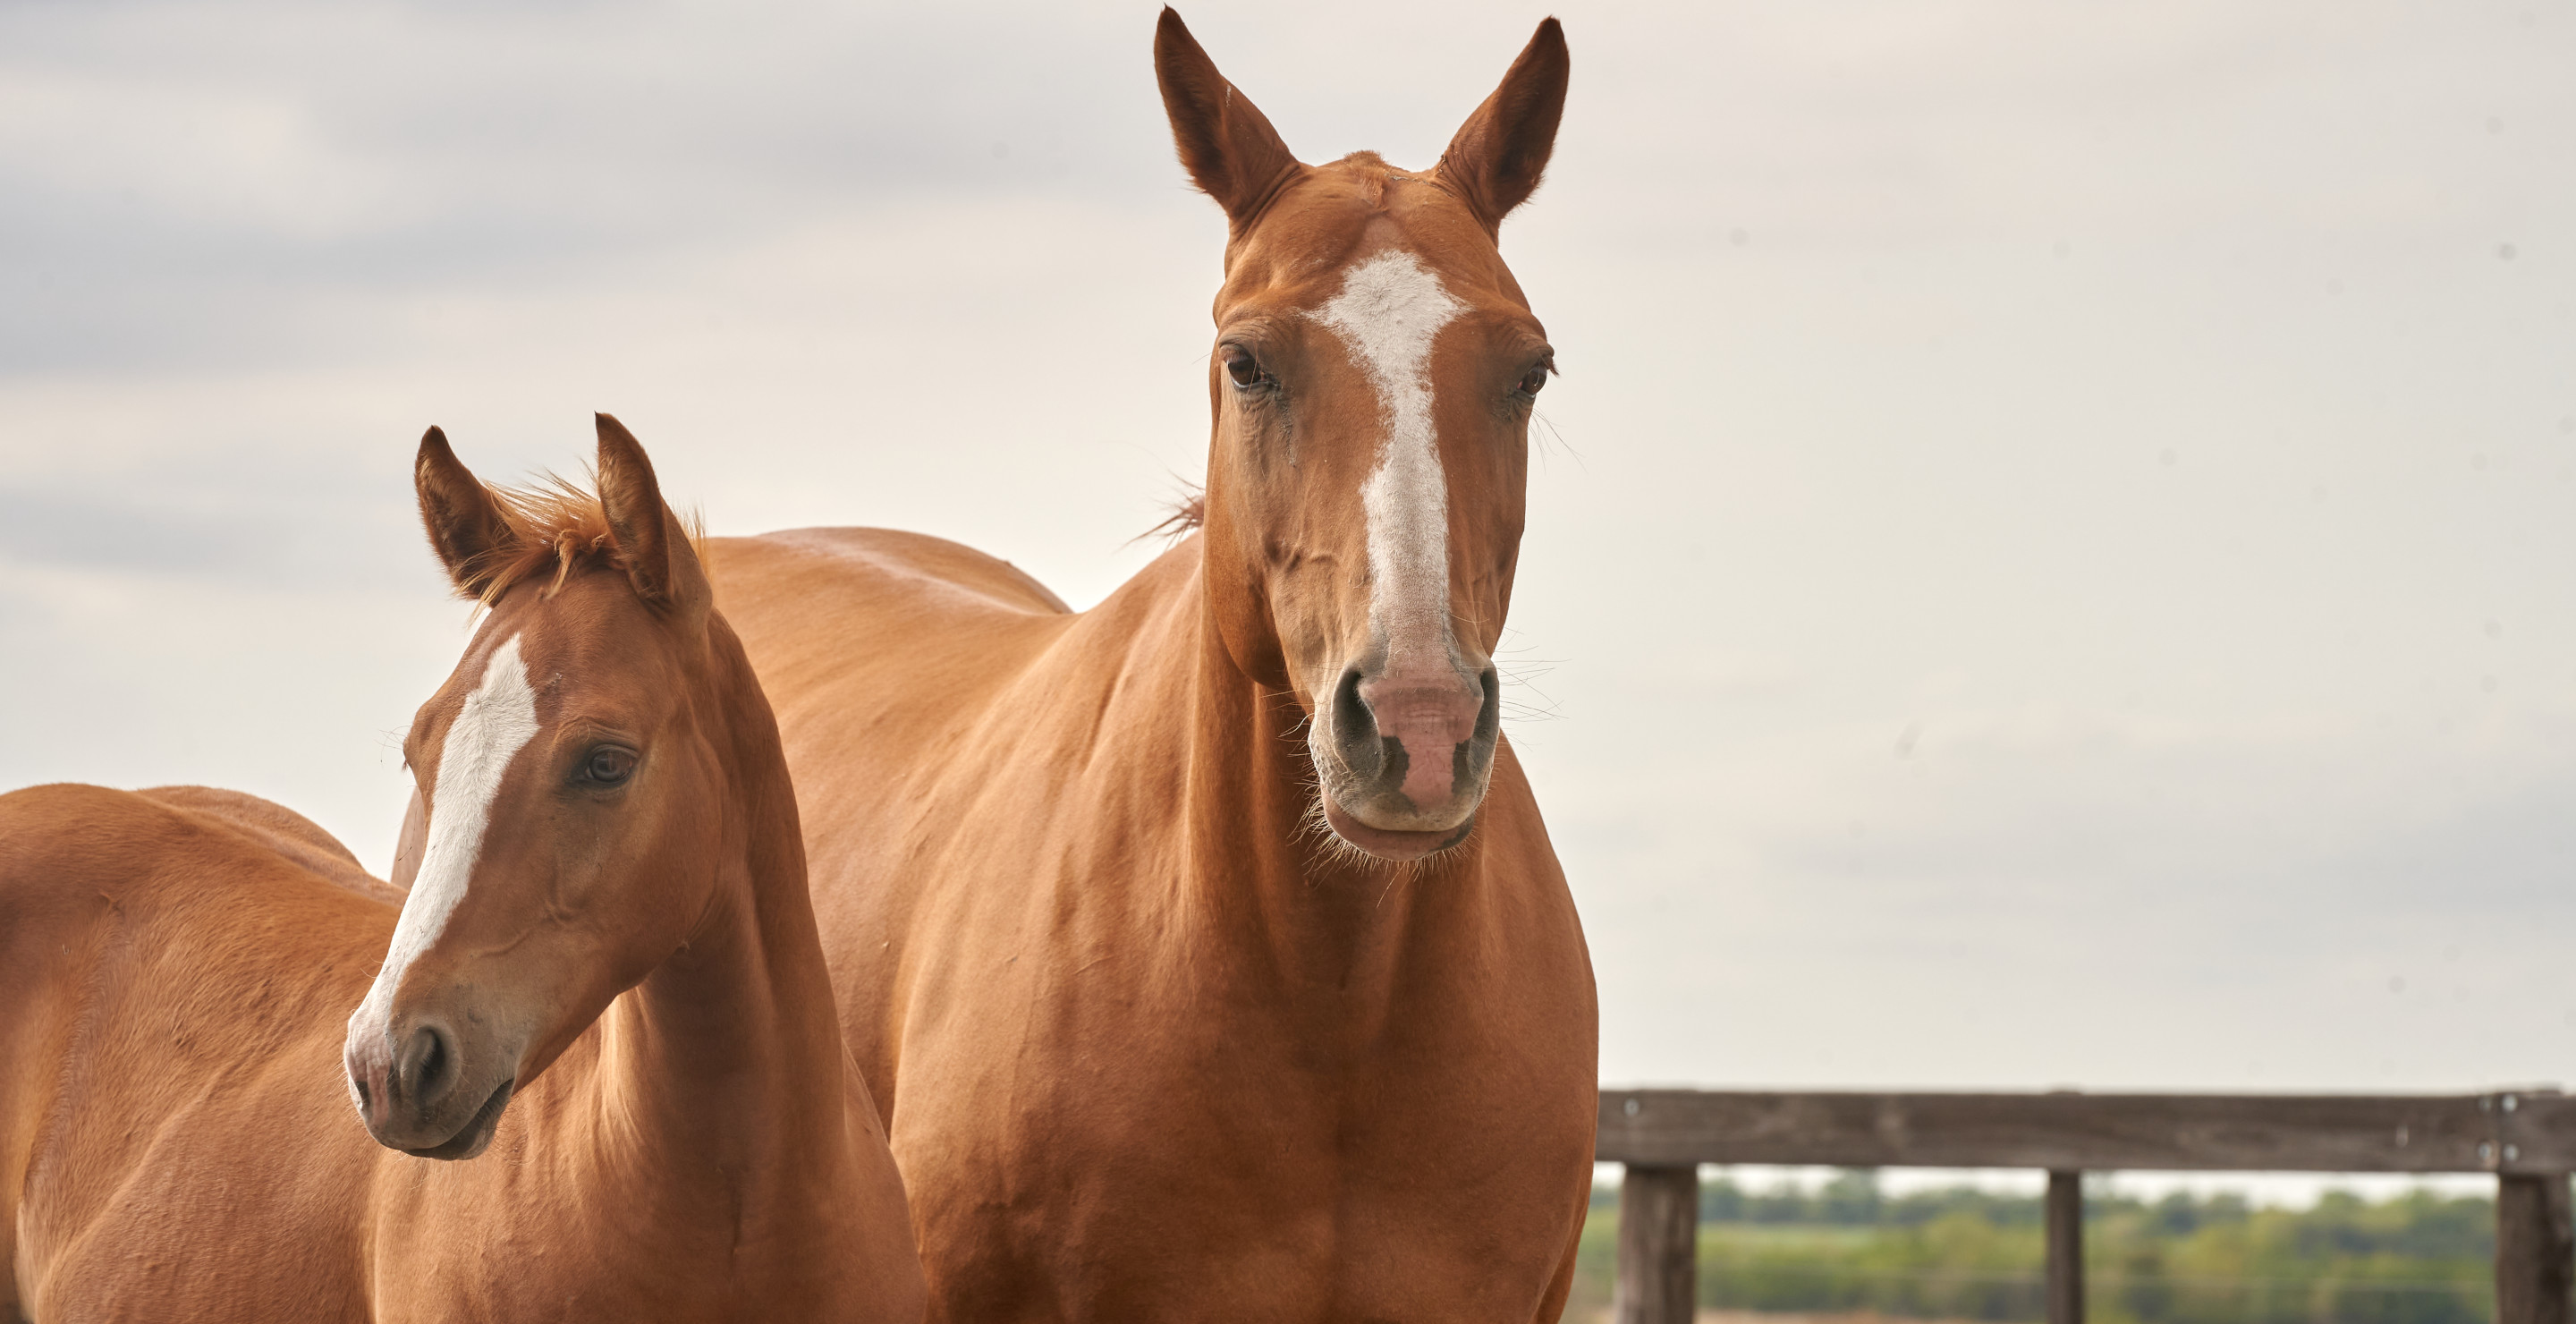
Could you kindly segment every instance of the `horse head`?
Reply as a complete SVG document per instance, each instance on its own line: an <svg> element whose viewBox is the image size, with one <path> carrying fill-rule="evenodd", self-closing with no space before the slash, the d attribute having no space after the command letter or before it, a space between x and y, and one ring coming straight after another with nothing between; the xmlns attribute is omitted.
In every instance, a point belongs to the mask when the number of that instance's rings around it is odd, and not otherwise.
<svg viewBox="0 0 2576 1324"><path fill-rule="evenodd" d="M1554 353L1498 249L1499 224L1537 188L1561 115L1569 63L1560 27L1550 18L1429 171L1402 170L1365 151L1319 167L1298 162L1260 111L1227 81L1168 8L1155 45L1158 79L1184 167L1230 218L1210 377L1213 430L1203 521L1204 573L1216 629L1235 665L1260 684L1292 692L1305 711L1321 817L1343 841L1382 859L1417 859L1466 839L1487 786L1499 732L1499 681L1492 659L1506 616L1524 518L1528 431L1535 398L1554 369Z"/></svg>
<svg viewBox="0 0 2576 1324"><path fill-rule="evenodd" d="M458 590L490 608L459 666L414 718L404 749L416 782L410 888L382 968L348 1026L344 1056L352 1097L370 1133L383 1145L432 1158L472 1158L487 1145L513 1092L540 1073L620 994L688 944L740 842L728 772L733 737L710 625L711 594L687 535L664 503L645 452L614 418L598 417L598 501L566 490L497 494L464 468L435 427L422 439L415 487L431 543Z"/></svg>

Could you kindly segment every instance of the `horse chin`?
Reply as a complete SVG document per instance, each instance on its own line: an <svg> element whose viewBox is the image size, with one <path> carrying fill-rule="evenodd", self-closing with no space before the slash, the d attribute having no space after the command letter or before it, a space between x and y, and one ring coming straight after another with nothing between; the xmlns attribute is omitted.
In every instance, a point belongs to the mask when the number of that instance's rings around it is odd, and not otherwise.
<svg viewBox="0 0 2576 1324"><path fill-rule="evenodd" d="M1346 811L1327 795L1323 804L1325 820L1332 831L1347 844L1372 857L1397 862L1418 860L1458 845L1472 832L1475 820L1472 813L1455 827L1434 831L1411 831L1380 829L1368 825Z"/></svg>
<svg viewBox="0 0 2576 1324"><path fill-rule="evenodd" d="M421 1148L405 1148L401 1152L415 1157L442 1160L467 1160L478 1156L487 1148L497 1129L498 1122L512 1095L515 1080L504 1080L492 1093L481 1107L454 1136L439 1145Z"/></svg>

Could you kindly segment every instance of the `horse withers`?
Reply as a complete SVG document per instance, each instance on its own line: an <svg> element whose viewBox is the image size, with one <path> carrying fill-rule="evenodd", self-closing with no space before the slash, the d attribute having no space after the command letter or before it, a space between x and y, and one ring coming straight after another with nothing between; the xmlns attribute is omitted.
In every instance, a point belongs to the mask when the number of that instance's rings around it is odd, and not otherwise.
<svg viewBox="0 0 2576 1324"><path fill-rule="evenodd" d="M459 667L416 716L403 749L416 780L409 893L371 879L327 833L265 800L196 788L35 787L0 797L0 1301L28 1320L828 1320L889 1324L921 1318L923 1294L904 1198L875 1108L843 1049L809 900L796 806L769 707L640 446L601 415L596 500L566 489L496 493L471 476L434 428L419 448L416 487L432 544L458 589L489 607Z"/></svg>
<svg viewBox="0 0 2576 1324"><path fill-rule="evenodd" d="M1201 527L1090 611L1076 613L1008 564L932 537L829 528L709 542L711 574L777 707L804 807L817 907L852 1049L884 1109L912 1198L936 1319L958 1321L1549 1321L1562 1311L1590 1185L1597 1082L1595 993L1579 921L1527 782L1500 727L1495 663L1523 527L1529 419L1555 353L1496 246L1501 223L1539 184L1563 104L1569 60L1557 24L1547 21L1431 170L1401 169L1370 153L1303 165L1167 9L1154 45L1161 90L1184 165L1230 223L1207 382L1213 423Z"/></svg>

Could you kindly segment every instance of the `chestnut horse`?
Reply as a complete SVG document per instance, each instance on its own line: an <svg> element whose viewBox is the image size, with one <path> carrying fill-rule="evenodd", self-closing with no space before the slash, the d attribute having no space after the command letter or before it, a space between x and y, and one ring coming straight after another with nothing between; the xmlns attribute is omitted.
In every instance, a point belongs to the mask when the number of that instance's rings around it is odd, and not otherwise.
<svg viewBox="0 0 2576 1324"><path fill-rule="evenodd" d="M924 1296L902 1191L876 1112L842 1045L808 895L796 807L771 711L639 446L602 415L597 502L563 491L494 494L465 471L434 428L419 449L417 488L432 542L458 588L491 608L457 670L419 712L406 740L428 846L407 897L365 875L340 843L281 807L231 792L43 786L0 797L0 1302L28 1320L919 1320Z"/></svg>
<svg viewBox="0 0 2576 1324"><path fill-rule="evenodd" d="M803 802L820 917L849 1040L888 1121L910 1192L936 1319L1553 1321L1562 1310L1590 1181L1597 1083L1594 985L1578 919L1524 775L1499 732L1495 666L1523 522L1528 421L1553 353L1496 247L1499 224L1537 186L1561 111L1568 55L1551 19L1430 171L1399 170L1370 153L1305 166L1166 10L1155 60L1183 163L1232 223L1208 385L1214 420L1202 526L1091 611L1076 613L1004 562L928 537L873 530L810 530L708 542L718 592L777 706Z"/></svg>

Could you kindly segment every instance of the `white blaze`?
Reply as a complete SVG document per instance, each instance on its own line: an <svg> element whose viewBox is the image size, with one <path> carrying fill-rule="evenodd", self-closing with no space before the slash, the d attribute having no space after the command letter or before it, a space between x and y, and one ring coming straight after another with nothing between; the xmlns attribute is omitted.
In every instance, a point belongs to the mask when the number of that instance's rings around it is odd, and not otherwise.
<svg viewBox="0 0 2576 1324"><path fill-rule="evenodd" d="M1363 487L1374 625L1386 640L1390 659L1417 656L1420 649L1445 660L1448 650L1449 585L1445 477L1436 446L1430 365L1433 340L1466 309L1412 253L1389 249L1351 268L1341 291L1314 314L1316 320L1336 333L1377 389L1385 435L1380 461Z"/></svg>
<svg viewBox="0 0 2576 1324"><path fill-rule="evenodd" d="M373 1029L382 1033L392 998L410 964L436 940L463 896L480 852L492 805L511 761L539 732L534 696L515 634L491 652L481 682L467 695L442 744L431 800L426 847L412 888L403 907L386 959L352 1023L373 1019Z"/></svg>

